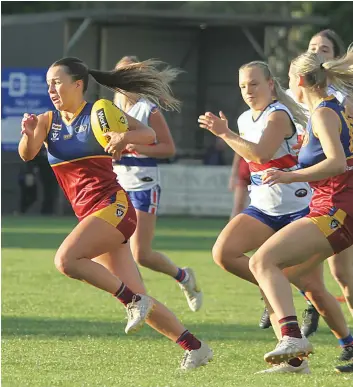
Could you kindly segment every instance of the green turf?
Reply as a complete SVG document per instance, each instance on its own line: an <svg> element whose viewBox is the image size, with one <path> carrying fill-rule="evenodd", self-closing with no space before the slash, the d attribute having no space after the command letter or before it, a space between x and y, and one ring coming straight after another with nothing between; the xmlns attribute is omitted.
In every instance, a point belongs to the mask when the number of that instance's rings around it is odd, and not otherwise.
<svg viewBox="0 0 353 387"><path fill-rule="evenodd" d="M257 326L263 306L256 288L224 272L213 264L211 257L211 246L226 220L167 218L160 219L154 247L162 250L180 265L190 265L195 269L205 294L205 302L202 310L197 313L190 312L176 282L164 276L147 270L141 270L149 292L173 310L190 330L210 344L214 350L214 361L208 366L191 373L184 374L177 371L183 350L146 326L133 337L124 335L124 310L114 298L85 284L66 278L57 272L53 264L55 250L76 222L70 218L56 218L4 217L2 223L2 385L8 387L52 387L56 386L79 387L83 386L116 387L204 387L253 386L258 387L287 386L344 387L353 386L353 375L336 374L333 369L340 352L336 341L322 322L318 334L311 339L317 351L311 359L312 374L303 376L285 375L258 376L253 373L267 367L263 360L263 353L274 348L275 340L271 330L262 331ZM326 274L328 286L334 294L339 294L337 284ZM299 315L305 306L301 298L295 294ZM346 317L348 312L344 305Z"/></svg>

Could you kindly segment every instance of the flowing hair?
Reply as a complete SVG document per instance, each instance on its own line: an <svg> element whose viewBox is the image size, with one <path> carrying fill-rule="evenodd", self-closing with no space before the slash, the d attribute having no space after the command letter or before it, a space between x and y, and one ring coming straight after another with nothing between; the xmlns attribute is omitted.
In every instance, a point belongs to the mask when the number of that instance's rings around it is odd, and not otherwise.
<svg viewBox="0 0 353 387"><path fill-rule="evenodd" d="M300 55L292 61L291 65L295 74L300 75L304 77L304 87L311 88L318 88L325 89L327 86L328 78L330 84L338 91L351 98L353 91L353 55L352 44L345 55L342 57L325 62L322 56L315 53L307 52Z"/></svg>
<svg viewBox="0 0 353 387"><path fill-rule="evenodd" d="M292 114L295 121L304 127L306 126L308 119L305 109L297 103L288 95L282 87L278 79L274 77L267 63L260 61L253 61L240 67L239 71L246 68L253 67L257 67L261 69L264 75L266 80L273 80L274 84L274 89L273 96L280 102L287 107Z"/></svg>
<svg viewBox="0 0 353 387"><path fill-rule="evenodd" d="M123 63L116 68L110 71L102 71L89 68L84 62L77 58L67 57L53 63L51 67L58 66L64 66L67 73L75 80L83 80L84 85L83 92L87 90L89 75L91 75L97 83L115 92L126 93L132 93L152 101L163 110L180 110L181 102L173 96L170 84L172 83L181 72L180 70L173 68L158 60L151 59L144 61L133 63ZM165 67L159 71L158 66Z"/></svg>

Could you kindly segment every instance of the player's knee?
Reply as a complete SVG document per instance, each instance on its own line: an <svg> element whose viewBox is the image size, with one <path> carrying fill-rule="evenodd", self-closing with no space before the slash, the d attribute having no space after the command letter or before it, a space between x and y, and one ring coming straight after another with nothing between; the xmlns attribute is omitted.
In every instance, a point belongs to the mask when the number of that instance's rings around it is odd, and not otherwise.
<svg viewBox="0 0 353 387"><path fill-rule="evenodd" d="M225 245L217 240L212 249L212 256L215 263L222 268L226 269L225 268L227 259L227 250Z"/></svg>
<svg viewBox="0 0 353 387"><path fill-rule="evenodd" d="M253 275L256 277L256 275L262 273L266 268L266 259L262 256L260 256L256 254L255 254L250 258L249 263L249 268Z"/></svg>
<svg viewBox="0 0 353 387"><path fill-rule="evenodd" d="M61 251L56 254L54 261L56 267L59 272L69 277L73 278L77 278L75 267L75 265L72 259L70 259L69 255L63 251Z"/></svg>
<svg viewBox="0 0 353 387"><path fill-rule="evenodd" d="M234 269L236 265L236 260L239 256L243 255L242 254L235 250L233 245L217 240L212 249L212 256L215 263L222 268L226 270L230 262L232 263L232 267L234 271Z"/></svg>
<svg viewBox="0 0 353 387"><path fill-rule="evenodd" d="M144 267L149 267L151 259L151 251L152 250L148 249L139 248L134 251L133 254L135 261L140 265Z"/></svg>
<svg viewBox="0 0 353 387"><path fill-rule="evenodd" d="M331 273L334 279L343 287L344 287L348 286L350 282L353 283L353 278L350 278L350 276L344 268L336 265L335 267L331 268Z"/></svg>

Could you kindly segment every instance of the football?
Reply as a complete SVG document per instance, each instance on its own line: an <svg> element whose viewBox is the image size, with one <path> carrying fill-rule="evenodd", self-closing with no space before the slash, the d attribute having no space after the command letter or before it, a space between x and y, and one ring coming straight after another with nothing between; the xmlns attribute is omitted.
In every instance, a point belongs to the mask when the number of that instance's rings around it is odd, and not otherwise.
<svg viewBox="0 0 353 387"><path fill-rule="evenodd" d="M109 137L105 137L104 134L108 132L117 132L122 133L128 131L128 122L126 117L123 111L118 108L113 102L105 99L101 99L96 101L92 107L91 114L91 126L95 137L98 142L103 148L107 145L109 141Z"/></svg>

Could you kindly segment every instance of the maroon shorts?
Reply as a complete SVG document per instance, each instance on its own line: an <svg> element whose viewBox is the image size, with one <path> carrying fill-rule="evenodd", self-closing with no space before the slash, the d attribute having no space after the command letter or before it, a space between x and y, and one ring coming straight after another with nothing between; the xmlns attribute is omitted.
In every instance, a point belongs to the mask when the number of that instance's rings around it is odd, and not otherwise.
<svg viewBox="0 0 353 387"><path fill-rule="evenodd" d="M136 228L137 221L136 214L135 210L127 194L124 190L120 190L110 197L102 201L97 208L91 215L100 218L104 220L119 230L124 236L127 241L130 238L134 232Z"/></svg>
<svg viewBox="0 0 353 387"><path fill-rule="evenodd" d="M310 212L307 216L313 223L315 223L325 236L329 242L335 254L337 254L353 245L353 218L340 209L335 210L335 212L328 212L325 214L322 210L318 209L312 208Z"/></svg>
<svg viewBox="0 0 353 387"><path fill-rule="evenodd" d="M246 185L246 186L251 184L250 177L250 172L248 163L241 157L239 161L237 175L237 180L236 184L241 185Z"/></svg>

